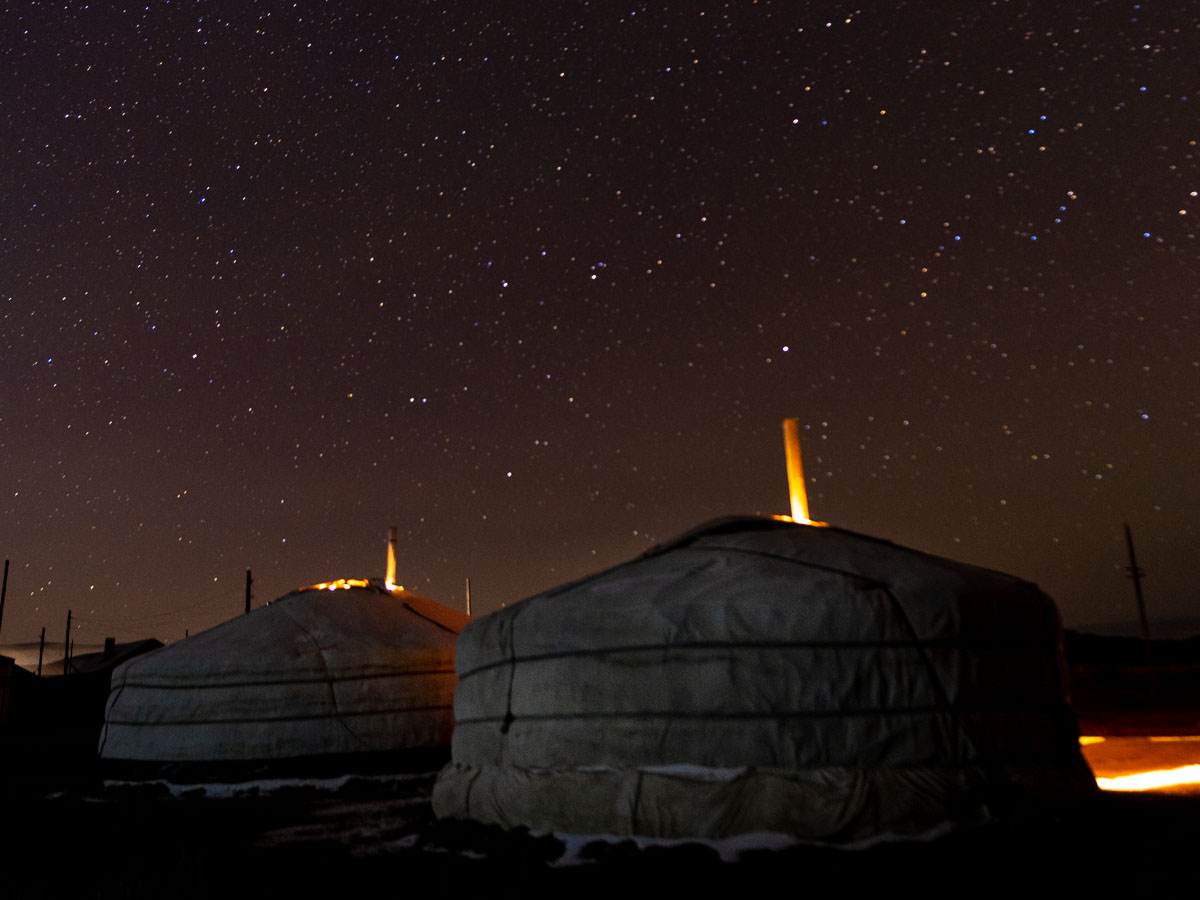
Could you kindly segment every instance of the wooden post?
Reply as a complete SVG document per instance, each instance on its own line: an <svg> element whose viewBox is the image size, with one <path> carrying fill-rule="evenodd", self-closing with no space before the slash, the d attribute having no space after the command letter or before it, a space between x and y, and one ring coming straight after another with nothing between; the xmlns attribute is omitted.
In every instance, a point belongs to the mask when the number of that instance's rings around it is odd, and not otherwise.
<svg viewBox="0 0 1200 900"><path fill-rule="evenodd" d="M1129 564L1126 568L1129 576L1133 582L1145 650L1147 666L1152 666L1151 638L1141 585L1141 579L1145 572L1137 563L1130 526L1125 522L1124 531L1129 558Z"/></svg>
<svg viewBox="0 0 1200 900"><path fill-rule="evenodd" d="M3 616L10 560L6 559L4 565L3 582L0 588L0 629L2 629Z"/></svg>
<svg viewBox="0 0 1200 900"><path fill-rule="evenodd" d="M45 627L43 626L41 630L37 675L40 679L42 672L42 667L45 642Z"/></svg>
<svg viewBox="0 0 1200 900"><path fill-rule="evenodd" d="M466 611L467 615L471 615L471 595L470 580L469 576L465 578L465 589Z"/></svg>
<svg viewBox="0 0 1200 900"><path fill-rule="evenodd" d="M68 610L66 625L66 630L64 644L64 655L63 674L67 675L69 670L70 648L70 629L71 625L72 611Z"/></svg>
<svg viewBox="0 0 1200 900"><path fill-rule="evenodd" d="M248 568L246 572L245 593L245 614L249 613L251 609L252 595L252 577L251 570Z"/></svg>

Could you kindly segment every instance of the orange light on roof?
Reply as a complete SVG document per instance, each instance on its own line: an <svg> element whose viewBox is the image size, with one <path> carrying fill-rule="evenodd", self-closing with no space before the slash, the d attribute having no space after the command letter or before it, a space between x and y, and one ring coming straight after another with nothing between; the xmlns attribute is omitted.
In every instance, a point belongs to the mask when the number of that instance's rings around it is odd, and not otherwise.
<svg viewBox="0 0 1200 900"><path fill-rule="evenodd" d="M328 591L341 590L369 586L369 581L364 579L339 579L335 581L316 584L309 587L308 590L330 590Z"/></svg>

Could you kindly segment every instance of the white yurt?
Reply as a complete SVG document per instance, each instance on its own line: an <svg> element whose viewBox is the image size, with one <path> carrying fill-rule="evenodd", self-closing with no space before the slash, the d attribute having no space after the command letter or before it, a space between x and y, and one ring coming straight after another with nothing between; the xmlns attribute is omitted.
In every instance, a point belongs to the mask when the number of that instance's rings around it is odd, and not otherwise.
<svg viewBox="0 0 1200 900"><path fill-rule="evenodd" d="M777 832L808 839L851 841L888 833L915 834L950 823L985 821L1018 809L1053 807L1095 790L1067 701L1059 619L1052 600L1028 582L843 530L762 518L732 518L710 522L630 562L522 601L471 623L459 638L452 761L438 776L433 803L437 815L540 830L679 838Z"/></svg>
<svg viewBox="0 0 1200 900"><path fill-rule="evenodd" d="M131 763L178 764L255 763L323 759L351 754L398 753L448 746L452 729L455 642L469 616L378 579L334 582L292 592L265 606L122 665L113 673L99 754L107 764Z"/></svg>

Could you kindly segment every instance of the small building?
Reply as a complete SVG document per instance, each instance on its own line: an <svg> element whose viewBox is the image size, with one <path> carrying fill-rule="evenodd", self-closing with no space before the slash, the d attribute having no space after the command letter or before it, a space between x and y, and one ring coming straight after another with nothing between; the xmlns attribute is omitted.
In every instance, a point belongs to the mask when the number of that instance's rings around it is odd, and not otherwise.
<svg viewBox="0 0 1200 900"><path fill-rule="evenodd" d="M21 721L24 709L28 704L36 679L34 674L17 665L14 658L0 655L0 728Z"/></svg>
<svg viewBox="0 0 1200 900"><path fill-rule="evenodd" d="M0 775L0 795L29 793L86 784L97 775L97 741L103 722L112 669L140 654L164 646L154 638L118 644L109 637L102 652L83 654L43 666L43 677L0 659L0 722L0 755L7 763Z"/></svg>

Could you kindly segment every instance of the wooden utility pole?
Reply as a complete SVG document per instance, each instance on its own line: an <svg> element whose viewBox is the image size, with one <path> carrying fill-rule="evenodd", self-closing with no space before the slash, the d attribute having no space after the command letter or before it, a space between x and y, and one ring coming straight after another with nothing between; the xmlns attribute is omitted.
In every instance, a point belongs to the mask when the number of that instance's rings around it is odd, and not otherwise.
<svg viewBox="0 0 1200 900"><path fill-rule="evenodd" d="M245 613L247 614L251 611L252 591L252 577L251 570L248 568L246 572L245 595Z"/></svg>
<svg viewBox="0 0 1200 900"><path fill-rule="evenodd" d="M467 615L471 615L471 591L470 580L469 576L465 578L465 591L466 611Z"/></svg>
<svg viewBox="0 0 1200 900"><path fill-rule="evenodd" d="M4 565L3 582L0 588L0 629L2 629L3 616L10 560L6 559Z"/></svg>
<svg viewBox="0 0 1200 900"><path fill-rule="evenodd" d="M1130 526L1125 522L1124 531L1129 558L1129 564L1126 568L1128 575L1133 581L1134 589L1145 649L1147 666L1152 666L1151 638L1141 585L1141 580L1145 572L1137 563Z"/></svg>
<svg viewBox="0 0 1200 900"><path fill-rule="evenodd" d="M64 663L63 674L67 675L69 670L70 650L70 632L72 615L72 611L68 610L66 625L66 631L64 643Z"/></svg>
<svg viewBox="0 0 1200 900"><path fill-rule="evenodd" d="M394 590L397 586L395 582L396 576L396 552L398 540L398 526L390 526L388 532L387 556L385 578L385 589L389 591Z"/></svg>

